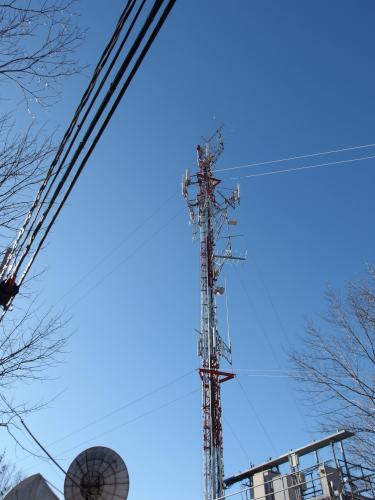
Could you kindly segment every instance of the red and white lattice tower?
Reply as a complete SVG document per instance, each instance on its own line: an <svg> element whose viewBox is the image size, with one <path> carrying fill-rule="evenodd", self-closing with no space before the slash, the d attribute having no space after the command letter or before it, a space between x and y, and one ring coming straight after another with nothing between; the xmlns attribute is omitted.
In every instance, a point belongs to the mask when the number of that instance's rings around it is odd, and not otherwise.
<svg viewBox="0 0 375 500"><path fill-rule="evenodd" d="M239 200L239 187L229 195L223 194L219 188L221 181L214 176L214 165L224 148L219 129L203 147L198 144L197 151L198 173L191 175L187 169L183 181L182 189L190 212L190 221L195 227L194 235L199 235L200 245L200 273L201 319L198 346L198 351L201 361L200 373L202 388L203 447L203 480L204 500L214 500L223 496L224 492L223 480L224 476L223 461L222 414L220 387L222 383L234 377L232 373L222 371L220 367L222 357L231 365L231 352L230 339L225 343L218 330L216 297L226 292L218 282L221 270L226 260L243 260L243 257L236 257L232 254L231 237L229 228L237 222L228 218L228 210L235 208Z"/></svg>

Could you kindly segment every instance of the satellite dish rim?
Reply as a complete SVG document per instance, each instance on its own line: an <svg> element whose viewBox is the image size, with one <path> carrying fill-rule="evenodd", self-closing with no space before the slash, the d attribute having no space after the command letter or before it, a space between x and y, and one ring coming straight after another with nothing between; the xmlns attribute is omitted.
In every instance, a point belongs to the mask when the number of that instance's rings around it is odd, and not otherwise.
<svg viewBox="0 0 375 500"><path fill-rule="evenodd" d="M64 496L66 500L110 500L114 498L122 498L126 500L129 492L130 483L128 470L125 462L119 454L111 448L105 446L97 445L89 448L85 449L78 454L71 463L66 474L64 485ZM90 490L86 494L81 491L86 488ZM84 486L86 480L89 486Z"/></svg>

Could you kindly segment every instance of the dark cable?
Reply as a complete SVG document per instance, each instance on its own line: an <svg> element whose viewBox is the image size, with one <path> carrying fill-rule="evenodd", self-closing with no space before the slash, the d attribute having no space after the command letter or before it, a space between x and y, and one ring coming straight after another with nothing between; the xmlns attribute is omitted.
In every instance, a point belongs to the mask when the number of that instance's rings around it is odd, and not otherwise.
<svg viewBox="0 0 375 500"><path fill-rule="evenodd" d="M64 469L53 457L48 451L40 442L27 426L21 417L19 417L21 423L24 428L29 435L38 446L55 465L59 468L62 473L66 476L68 475L66 471ZM76 486L80 487L72 478L68 476Z"/></svg>
<svg viewBox="0 0 375 500"><path fill-rule="evenodd" d="M41 186L26 217L23 225L13 245L13 250L8 259L9 263L31 219L34 210L39 206L36 215L32 224L33 225L43 203L39 204L40 199L44 190L47 186L48 182L68 140L72 133L82 110L87 102L95 86L97 80L113 49L122 29L134 6L135 0L128 0L127 4L120 17L114 32L109 42L105 48L94 71L92 78L75 112L72 120L60 144L57 152L49 168ZM53 184L57 176L52 181ZM32 231L30 227L29 232Z"/></svg>
<svg viewBox="0 0 375 500"><path fill-rule="evenodd" d="M63 476L68 476L71 481L79 488L81 488L74 479L70 476L68 474L64 469L53 457L48 451L40 442L28 427L18 412L14 409L11 406L8 402L4 397L0 395L1 399L12 413L17 416L21 423L24 428L29 435L32 439L45 454L59 469L65 475ZM11 434L10 434L15 440L19 444L16 438Z"/></svg>
<svg viewBox="0 0 375 500"><path fill-rule="evenodd" d="M111 108L80 165L51 220L44 233L20 280L21 285L41 248L45 240L75 184L114 113L141 64L175 3L175 0L169 0L168 4L162 14L131 71L127 79L121 89ZM138 48L144 36L161 6L162 1L156 0L152 9L142 29L124 61L111 86L110 92L108 92L87 131L84 140L88 137L98 120L113 93L112 86L116 88L131 59ZM66 172L57 189L60 192L66 179L68 172ZM73 157L72 162L75 163L79 154L84 146L78 148L78 152ZM53 204L58 194L58 193L50 200L50 206ZM35 230L40 229L44 219L42 219ZM24 255L20 262L17 266L17 270L25 258ZM30 244L35 239L35 235Z"/></svg>
<svg viewBox="0 0 375 500"><path fill-rule="evenodd" d="M82 128L99 95L100 92L108 78L109 75L123 47L131 32L135 22L141 11L146 0L143 1L137 12L135 17L127 31L124 38L119 47L95 93L81 121L77 126L77 129L63 157L45 194L39 205L37 212L27 234L29 235L31 232L42 207L47 203L47 199L54 184L58 176L61 172L63 168L68 155L71 151ZM128 4L132 3L130 6L128 11L125 10L122 15L116 29L117 34L115 33L112 38L112 42L111 52L118 39L120 32L129 16L137 0L129 0ZM98 77L101 70L106 63L110 54L109 52L107 59L97 65L97 69L99 69ZM94 84L92 87L86 97L84 104L86 104L93 89L94 89ZM53 166L57 164L60 159L60 154L55 162ZM78 117L74 121L74 125L76 124ZM65 147L67 141L63 142ZM21 250L24 243L21 243ZM22 252L18 251L17 256ZM82 104L84 97L81 102Z"/></svg>
<svg viewBox="0 0 375 500"><path fill-rule="evenodd" d="M162 4L163 0L155 0L153 7L136 39L124 60L103 100L88 127L88 129L73 156L48 205L32 234L24 252L15 268L16 274L28 253L48 214L55 202L57 197L63 188L66 181L98 121L104 111L116 89L132 58L139 47L146 33ZM21 279L20 283L21 285L23 280L41 247L46 237L57 217L71 190L83 169L88 159L89 155L86 155L79 169L75 175L70 186L61 201L37 248ZM95 143L90 149L90 155L100 136L97 134ZM108 124L109 118L105 122L105 126ZM101 134L105 127L101 126Z"/></svg>

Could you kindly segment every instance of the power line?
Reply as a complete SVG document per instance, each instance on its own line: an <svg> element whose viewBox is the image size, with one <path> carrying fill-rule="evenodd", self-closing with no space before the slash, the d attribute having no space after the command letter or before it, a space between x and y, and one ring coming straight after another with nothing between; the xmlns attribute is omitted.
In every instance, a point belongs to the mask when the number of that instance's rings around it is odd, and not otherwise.
<svg viewBox="0 0 375 500"><path fill-rule="evenodd" d="M108 413L100 417L77 429L53 442L48 445L53 446L58 443L63 441L68 438L78 433L83 431L92 426L129 407L144 400L173 385L183 379L196 372L196 369L194 369L177 377L169 382L166 383L152 390L137 398L114 409Z"/></svg>
<svg viewBox="0 0 375 500"><path fill-rule="evenodd" d="M182 210L182 209L172 217L164 224L156 229L151 235L140 243L133 251L120 261L108 271L106 273L103 277L92 286L80 297L69 306L69 310L83 300L94 290L107 280L109 276L116 272L118 268L133 257L148 243L162 231L168 227L170 223L178 217Z"/></svg>
<svg viewBox="0 0 375 500"><path fill-rule="evenodd" d="M71 121L59 146L55 156L39 189L15 241L12 250L12 255L9 256L8 263L16 250L19 254L19 243L23 236L35 210L38 210L27 233L29 234L42 207L51 188L57 177L58 172L54 173L54 170L74 129L77 124L80 114L84 108L94 88L102 70L108 59L112 51L120 33L134 6L135 0L128 0L127 4L124 9L120 17L114 32L109 42L105 48L97 64L89 84L84 93ZM80 130L85 117L84 117L73 138L68 149L70 150ZM48 189L47 193L42 202L40 201L41 197L51 178L53 179ZM52 178L52 173L55 176Z"/></svg>
<svg viewBox="0 0 375 500"><path fill-rule="evenodd" d="M48 183L50 174L54 173L52 180L42 201L40 201L38 209L28 233L29 235L42 207L47 204L47 198L51 189L63 167L69 153L72 149L75 143L89 112L97 99L98 91L92 99L88 109L80 123L78 125L78 118L87 103L90 96L93 91L99 76L104 67L121 31L135 4L136 0L129 1L118 22L114 33L108 45L104 51L95 69L92 79L83 96L80 103L59 147L56 155L51 165L46 177L38 193L31 210L35 208L35 204L39 199L41 194ZM76 132L71 140L65 153L64 148L74 129L74 126L77 126ZM132 27L132 23L127 31L125 38L130 34ZM100 85L102 86L108 75L108 70ZM74 165L71 160L68 170L72 169ZM24 226L27 224L30 213L28 213ZM85 138L81 141L80 146L84 145ZM61 161L55 172L54 168ZM65 154L60 161L60 158L63 153Z"/></svg>
<svg viewBox="0 0 375 500"><path fill-rule="evenodd" d="M195 389L182 395L174 399L162 404L133 418L114 427L80 443L68 449L63 451L64 454L89 443L94 440L98 439L124 427L156 412L184 399L201 391L199 389Z"/></svg>
<svg viewBox="0 0 375 500"><path fill-rule="evenodd" d="M275 361L279 368L280 370L282 367L279 358L276 354L274 347L264 326L260 319L256 309L254 306L247 288L243 280L240 275L239 281L240 280L241 285L245 293L245 297L247 298L247 301L251 308L253 312L253 315L257 321L259 326L263 333L263 335L267 343L269 349Z"/></svg>
<svg viewBox="0 0 375 500"><path fill-rule="evenodd" d="M249 374L251 373L240 374L243 376L254 378L273 378L271 379L280 378L291 378L292 376L293 375L283 374L277 374L257 373Z"/></svg>
<svg viewBox="0 0 375 500"><path fill-rule="evenodd" d="M244 395L246 401L247 401L248 405L255 417L265 436L271 446L277 455L277 451L274 443L267 429L263 423L256 410L248 395L238 377L235 377L235 381L236 380Z"/></svg>
<svg viewBox="0 0 375 500"><path fill-rule="evenodd" d="M280 328L285 340L290 348L290 341L287 332L281 319L281 317L277 309L261 272L261 269L253 255L252 260L255 264L256 269L258 274L258 278L262 285ZM278 356L276 356L275 351L265 328L255 308L253 306L253 312L264 334L279 370L282 371L282 367ZM274 374L263 375L263 377L270 378L280 378L287 379L293 377L292 371L288 370L283 373L278 375ZM291 399L302 421L306 420L304 415L302 413L300 407L297 402L295 396L293 396L293 392L289 392ZM250 305L252 305L248 291L242 278L240 276L240 281ZM288 391L290 391L290 385L286 379L286 384ZM247 374L247 376L257 376Z"/></svg>
<svg viewBox="0 0 375 500"><path fill-rule="evenodd" d="M115 75L113 80L90 122L82 139L78 145L67 165L64 163L78 135L77 131L64 156L57 171L52 180L52 185L57 179L57 175L65 168L62 177L58 183L41 216L34 228L29 236L20 243L20 239L25 230L26 226L32 217L32 211L38 206L36 218L44 203L39 203L42 191L47 185L52 175L55 163L51 166L26 219L13 247L13 254L19 244L18 254L19 258L15 264L11 275L15 276L29 253L36 239L44 224L47 224L22 274L18 284L22 284L42 247L60 212L88 161L97 144L134 77L173 7L176 0L169 0L159 18L156 17L165 0L155 0L151 9L139 32ZM80 164L76 167L79 157L88 143L91 135L97 126L99 127ZM58 202L58 198L74 168L77 168L67 188ZM99 122L113 96L115 100L100 125ZM143 0L128 30L131 30L145 2ZM136 0L129 1L125 10L128 16L135 4ZM117 89L131 64L133 65L129 72L116 97ZM62 155L64 144L65 135L63 141L58 150ZM48 223L46 219L53 208L54 212ZM154 26L149 36L147 32ZM134 65L131 61L137 56ZM142 43L148 38L141 49ZM72 129L68 128L69 133L72 133ZM97 91L94 100L99 95ZM35 217L32 226L37 221ZM0 319L6 314L5 310ZM119 55L120 51L118 51L115 58ZM140 55L136 55L140 49Z"/></svg>
<svg viewBox="0 0 375 500"><path fill-rule="evenodd" d="M64 154L48 188L42 200L29 230L27 234L30 234L39 214L41 209L45 204L49 204L42 217L47 213L53 205L52 199L48 201L48 197L53 185L61 172L82 128L98 97L103 87L109 76L111 71L132 31L135 23L146 1L143 0L126 32L124 37L102 80L99 85L97 90L86 110L68 147ZM114 34L111 40L111 52L114 48L115 43L117 42L121 31L133 8L137 0L132 0L125 9L118 23ZM60 183L65 181L75 165L76 160L75 155L79 155L86 143L93 130L91 122L85 135L74 154L73 158L70 162ZM94 85L89 86L83 98L79 107L81 112L94 88ZM103 61L97 65L100 73L108 59L109 54ZM52 198L61 191L58 185ZM112 89L112 85L106 95L106 98ZM93 73L95 78L97 70ZM18 263L18 267L21 265L22 261ZM94 117L94 121L97 115L97 113ZM61 153L58 158L60 160Z"/></svg>
<svg viewBox="0 0 375 500"><path fill-rule="evenodd" d="M199 392L199 389L195 389L188 392L169 401L140 414L133 418L97 435L90 437L90 438L62 451L59 455L68 453L89 443L100 438L116 431L143 418L174 404L190 396ZM34 466L30 466L23 470L27 471ZM66 459L60 459L63 460L68 460Z"/></svg>
<svg viewBox="0 0 375 500"><path fill-rule="evenodd" d="M233 436L239 447L245 456L248 461L250 462L250 457L247 451L244 447L241 441L236 433L233 428L233 427L227 419L223 416L223 420L231 432Z"/></svg>
<svg viewBox="0 0 375 500"><path fill-rule="evenodd" d="M373 147L375 146L375 143L369 144L356 146L337 149L321 152L303 155L286 157L281 159L271 160L253 163L236 166L232 167L228 167L215 170L217 172L221 172L253 167L272 164L301 159L310 158L330 154L355 150Z"/></svg>
<svg viewBox="0 0 375 500"><path fill-rule="evenodd" d="M66 476L68 475L67 473L62 466L61 466L41 443L28 427L25 423L21 417L19 417L22 425L26 431L33 440L37 445L47 456L60 471ZM70 478L75 485L77 485L77 484L70 476Z"/></svg>
<svg viewBox="0 0 375 500"><path fill-rule="evenodd" d="M272 175L303 170L313 169L322 167L342 164L346 164L358 161L362 161L371 159L375 159L375 155L369 155L371 156L361 157L345 160L341 160L337 161L318 164L304 166L292 168L278 170L267 172L258 173L237 177L230 178L236 180L255 177L259 177Z"/></svg>
<svg viewBox="0 0 375 500"><path fill-rule="evenodd" d="M45 454L48 458L64 475L69 477L74 484L79 487L79 486L73 478L69 476L67 472L48 451L45 446L43 446L39 440L26 424L25 422L19 413L11 407L11 406L7 401L4 396L0 395L1 398L4 403L13 414L17 416L22 426L35 443ZM20 444L16 438L10 432L10 434L17 443Z"/></svg>
<svg viewBox="0 0 375 500"><path fill-rule="evenodd" d="M285 372L290 373L297 370L276 369L258 369L254 368L250 369L246 368L231 368L231 370L235 373L239 372L258 373L283 373Z"/></svg>
<svg viewBox="0 0 375 500"><path fill-rule="evenodd" d="M93 131L115 92L131 61L141 44L162 5L163 0L155 0L154 4L148 16L116 75L111 85L89 125L85 134L74 154L45 211L35 229L30 241L30 245L27 245L26 250L16 265L15 272L19 269L30 248L31 245L42 226L49 212L54 205L58 195L62 189L78 158ZM169 0L168 4L137 59L132 69L92 142L88 149L70 183L37 245L35 250L26 267L20 279L21 284L42 247L45 240L83 170L86 164L125 93L162 26L175 2L175 0Z"/></svg>
<svg viewBox="0 0 375 500"><path fill-rule="evenodd" d="M56 486L49 480L48 480L45 478L44 478L47 483L59 493L62 495L64 495L64 493Z"/></svg>
<svg viewBox="0 0 375 500"><path fill-rule="evenodd" d="M169 197L146 217L144 218L142 222L135 227L132 231L123 238L85 273L63 294L57 301L54 305L54 307L64 299L70 292L76 288L89 276L99 267L111 257L125 242L129 240L143 227L159 213L171 200L175 197L176 193ZM133 254L132 254L124 260L128 260ZM123 259L119 265L121 265L124 261ZM140 245L142 247L145 243L145 242ZM172 219L167 223L169 223L174 219ZM148 239L146 242L150 241ZM137 251L139 248L137 246Z"/></svg>
<svg viewBox="0 0 375 500"><path fill-rule="evenodd" d="M76 434L81 432L94 425L131 406L144 400L173 385L187 377L192 374L196 372L196 369L193 369L175 378L170 381L165 383L146 393L120 406L115 408L109 412L95 419L83 426L78 428L56 440L48 444L48 448L59 443ZM30 457L26 457L18 461L26 460ZM33 454L27 450L30 454Z"/></svg>
<svg viewBox="0 0 375 500"><path fill-rule="evenodd" d="M15 442L20 448L31 456L35 458L37 458L44 461L45 460L49 460L44 456L42 456L37 454L24 446L20 441L13 433L10 429L10 424L7 424L6 427L8 433ZM27 436L30 442L34 445L36 444ZM19 430L20 430L13 422L12 425Z"/></svg>
<svg viewBox="0 0 375 500"><path fill-rule="evenodd" d="M282 333L288 345L290 346L290 340L287 332L278 310L276 307L268 287L261 271L261 269L257 261L254 257L254 253L253 252L251 258L255 265L258 274L258 278L259 278L267 297L273 311L276 319L279 324Z"/></svg>

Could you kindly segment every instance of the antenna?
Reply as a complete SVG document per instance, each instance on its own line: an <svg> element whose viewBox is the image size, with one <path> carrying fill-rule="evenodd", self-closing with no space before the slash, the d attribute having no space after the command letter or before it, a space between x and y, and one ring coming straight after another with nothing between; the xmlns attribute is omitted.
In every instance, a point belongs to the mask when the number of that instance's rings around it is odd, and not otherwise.
<svg viewBox="0 0 375 500"><path fill-rule="evenodd" d="M216 297L224 294L225 287L219 285L218 282L222 268L227 261L238 261L246 259L233 255L232 250L230 227L237 225L236 221L228 218L228 212L239 203L240 193L238 185L228 197L217 189L222 181L214 176L214 167L224 148L220 127L205 144L197 146L197 156L198 170L196 174L184 174L182 190L190 212L190 221L194 227L194 232L200 236L200 277L201 317L198 344L198 353L201 360L200 374L202 387L203 445L203 480L204 500L212 500L223 497L224 489L224 480L221 395L220 388L222 383L234 377L233 373L221 371L220 365L223 358L231 365L231 349L219 334ZM228 232L225 237L220 236L224 229Z"/></svg>
<svg viewBox="0 0 375 500"><path fill-rule="evenodd" d="M225 278L225 296L226 312L227 332L227 343L230 353L231 351L231 346L230 327L229 317L228 298L228 293L227 282Z"/></svg>
<svg viewBox="0 0 375 500"><path fill-rule="evenodd" d="M69 468L65 479L64 488L64 495L66 500L126 500L129 492L129 477L127 468L121 457L114 451L106 447L98 446L87 449L79 454L72 463Z"/></svg>

